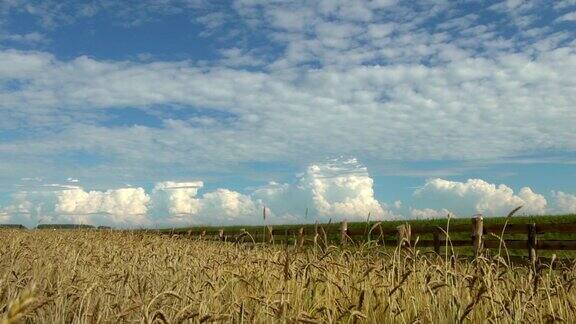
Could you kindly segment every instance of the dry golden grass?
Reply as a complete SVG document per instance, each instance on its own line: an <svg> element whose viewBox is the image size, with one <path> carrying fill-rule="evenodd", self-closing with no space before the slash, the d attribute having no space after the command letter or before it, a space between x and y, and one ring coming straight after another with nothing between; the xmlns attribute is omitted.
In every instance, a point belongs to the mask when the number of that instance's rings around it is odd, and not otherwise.
<svg viewBox="0 0 576 324"><path fill-rule="evenodd" d="M541 323L555 321L572 322L576 317L576 269L573 265L553 270L547 267L540 268L535 277L529 268L522 266L508 266L503 263L480 258L473 262L453 259L447 256L423 255L411 250L401 252L374 246L350 247L328 247L325 251L314 247L298 250L281 246L239 245L138 233L93 231L28 231L0 230L0 323L29 322L49 323L122 322L168 323L199 322L268 323L274 322L295 323L343 322L348 323L387 323L524 322Z"/></svg>

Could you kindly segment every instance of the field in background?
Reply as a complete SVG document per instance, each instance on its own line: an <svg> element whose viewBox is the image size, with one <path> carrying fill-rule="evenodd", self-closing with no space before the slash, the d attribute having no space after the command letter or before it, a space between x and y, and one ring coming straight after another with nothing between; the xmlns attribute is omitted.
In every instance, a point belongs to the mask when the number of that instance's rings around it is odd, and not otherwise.
<svg viewBox="0 0 576 324"><path fill-rule="evenodd" d="M184 236L170 236L131 231L62 230L48 231L0 230L0 323L12 323L18 320L43 323L82 322L202 323L207 322L258 323L282 322L287 323L388 323L523 322L535 323L569 321L576 318L576 264L572 262L544 264L534 268L510 264L499 255L472 261L447 254L439 255L411 249L385 249L373 244L322 247L310 246L299 248L284 245L244 244L200 240Z"/></svg>
<svg viewBox="0 0 576 324"><path fill-rule="evenodd" d="M293 245L298 240L295 234L301 227L307 237L305 241L310 245L311 241L310 236L320 227L328 234L327 238L331 244L338 244L340 237L340 223L331 223L327 224L306 224L284 225L272 225L275 233L274 243ZM265 242L269 240L266 228L262 226L226 226L222 227L206 226L200 226L166 229L156 231L163 234L196 236L204 232L213 239L220 229L224 230L229 239L233 240L235 235L247 230L256 242ZM507 224L508 229L516 225L522 226L533 223L540 225L556 225L560 227L565 224L576 225L576 215L551 215L549 216L528 216L494 217L484 218L483 222L485 227ZM386 232L385 239L394 240L398 238L388 232L394 232L399 225L410 224L413 229L434 228L447 228L448 219L433 219L429 220L386 221L380 222L380 227ZM555 240L576 241L576 231L559 233L551 232L538 234L538 241ZM348 231L367 234L377 222L370 221L368 222L355 222L347 223ZM537 253L542 257L550 257L556 253L556 257L569 258L576 257L576 250L544 250ZM471 225L471 218L451 218L448 223L453 228ZM453 240L469 240L472 234L468 232L452 232L449 237ZM526 233L505 233L502 239L515 240L526 239ZM413 242L417 237L420 241L434 239L431 233L417 233L412 235ZM527 255L526 249L523 247L519 249L508 248L508 253L513 256L523 256ZM472 247L453 247L461 255L473 255ZM366 235L350 237L352 242L360 245L366 242ZM419 246L422 251L434 250L432 248ZM379 231L374 231L370 238L374 240ZM488 235L484 235L489 239L497 239ZM444 253L444 245L440 251Z"/></svg>
<svg viewBox="0 0 576 324"><path fill-rule="evenodd" d="M556 215L534 216L514 216L509 219L508 224L525 224L534 222L544 224L572 223L576 221L576 214L568 215ZM241 229L252 230L256 231L261 230L264 225L253 226L247 225L237 225L233 226L193 226L177 228L164 228L159 231L164 232L185 233L190 230L198 231L206 229L209 230L216 230L221 228L232 231L238 231ZM409 220L381 221L382 227L386 229L391 229L406 223L411 224L413 227L436 226L446 227L447 219L443 219ZM367 222L348 222L348 229L361 229L368 228L376 223L374 220ZM276 229L295 228L302 227L310 231L314 229L315 224L310 224L272 225ZM506 221L506 217L484 217L484 224L502 224ZM451 218L450 224L455 225L470 224L470 218ZM339 222L331 222L330 224L324 223L318 224L326 229L332 228L335 229L339 228Z"/></svg>

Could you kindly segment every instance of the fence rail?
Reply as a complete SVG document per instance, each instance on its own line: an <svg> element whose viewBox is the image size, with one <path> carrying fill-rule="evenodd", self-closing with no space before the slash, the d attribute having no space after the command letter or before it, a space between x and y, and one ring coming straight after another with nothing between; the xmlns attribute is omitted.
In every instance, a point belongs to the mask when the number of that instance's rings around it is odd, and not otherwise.
<svg viewBox="0 0 576 324"><path fill-rule="evenodd" d="M233 231L224 229L189 230L185 233L189 236L195 236L201 238L209 238L224 241L245 241L247 237L258 238L258 242L265 242L272 243L280 241L287 242L289 237L296 245L301 246L306 242L326 243L326 237L337 238L340 244L356 243L369 241L373 241L384 245L406 247L416 245L420 247L433 247L435 251L439 252L442 246L464 247L469 246L473 248L474 254L478 255L486 248L526 249L529 257L533 262L537 262L537 250L576 250L576 240L539 240L538 235L551 233L564 234L576 234L576 222L556 224L538 224L534 223L518 224L483 224L483 218L478 215L471 219L471 223L454 225L448 227L434 226L412 226L408 223L392 228L383 228L380 223L364 228L348 228L347 222L342 222L338 229L333 226L326 228L322 226L306 227L301 226L276 228L267 225L265 229L253 229L249 231L242 229ZM524 239L505 239L502 234L526 235ZM454 233L456 237L461 237L463 233L468 233L471 239L449 239ZM418 236L432 235L432 239L414 239Z"/></svg>
<svg viewBox="0 0 576 324"><path fill-rule="evenodd" d="M576 234L576 223L566 223L562 224L536 224L536 234L554 233L563 234ZM446 228L438 226L414 227L411 227L411 234L431 234L438 233L443 236ZM277 236L289 236L298 235L298 231L302 228L305 231L304 235L309 236L314 233L307 232L308 228L304 227L296 227L287 229L272 229L272 235ZM505 234L527 234L527 226L530 224L508 224L505 228ZM489 235L491 234L500 235L504 229L504 225L500 224L485 225L483 231L483 235ZM449 234L462 233L469 233L473 230L471 225L460 224L449 227ZM202 235L211 236L219 234L219 230L192 230L185 233L189 235ZM364 236L368 235L367 230L356 228L346 230L347 235L351 237ZM377 229L373 230L371 234L373 236L378 234L389 235L397 235L398 229L384 228L381 232ZM326 235L337 235L341 233L340 229L329 228L325 229ZM237 235L239 231L224 230L226 235ZM262 234L261 230L259 231L255 230L249 233ZM178 234L175 231L170 234Z"/></svg>

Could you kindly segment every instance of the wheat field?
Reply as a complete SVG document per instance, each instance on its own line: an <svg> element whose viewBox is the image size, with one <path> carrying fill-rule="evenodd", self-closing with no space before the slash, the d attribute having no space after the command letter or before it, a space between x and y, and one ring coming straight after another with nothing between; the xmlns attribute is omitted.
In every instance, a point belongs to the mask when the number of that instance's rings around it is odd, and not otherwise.
<svg viewBox="0 0 576 324"><path fill-rule="evenodd" d="M129 322L158 323L196 323L213 322L236 323L387 323L530 322L534 323L571 322L576 318L576 266L572 263L559 266L543 265L534 271L525 265L508 265L505 257L479 258L473 261L447 255L423 254L416 249L399 250L371 245L323 248L315 246L300 249L278 245L238 244L132 232L84 230L35 231L3 230L0 234L0 323L106 323Z"/></svg>

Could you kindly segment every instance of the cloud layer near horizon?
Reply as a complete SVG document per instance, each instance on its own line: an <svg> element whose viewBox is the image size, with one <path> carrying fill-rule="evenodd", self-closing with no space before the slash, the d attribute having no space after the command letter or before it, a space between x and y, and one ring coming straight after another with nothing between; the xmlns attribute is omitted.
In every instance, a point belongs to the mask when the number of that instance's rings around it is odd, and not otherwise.
<svg viewBox="0 0 576 324"><path fill-rule="evenodd" d="M489 183L480 179L470 179L465 182L458 182L445 180L437 178L427 181L423 187L416 190L414 194L416 200L428 207L444 208L455 213L461 214L466 211L471 211L488 215L505 215L510 211L518 206L522 206L522 212L531 215L541 215L546 213L548 209L547 201L544 196L533 192L530 188L526 187L521 188L517 194L509 187L503 184L497 185Z"/></svg>
<svg viewBox="0 0 576 324"><path fill-rule="evenodd" d="M102 191L87 191L77 185L43 185L44 190L31 190L15 193L11 204L4 208L0 215L0 222L23 223L31 227L41 223L75 223L129 227L249 224L260 224L264 222L262 208L267 207L267 223L300 223L335 220L363 221L370 214L372 220L382 220L404 218L432 218L445 217L449 213L456 216L468 216L479 212L487 216L500 216L519 206L523 206L522 214L533 215L571 213L576 213L576 195L560 192L551 192L552 201L551 205L546 198L527 187L521 188L517 193L505 184L495 185L476 178L463 182L451 181L437 178L428 180L425 184L414 192L414 198L406 208L399 201L389 205L374 198L373 181L366 168L353 159L331 161L311 165L292 183L272 183L255 189L246 194L223 188L201 193L204 183L200 181L177 182L169 181L157 183L149 194L142 188L121 188Z"/></svg>

